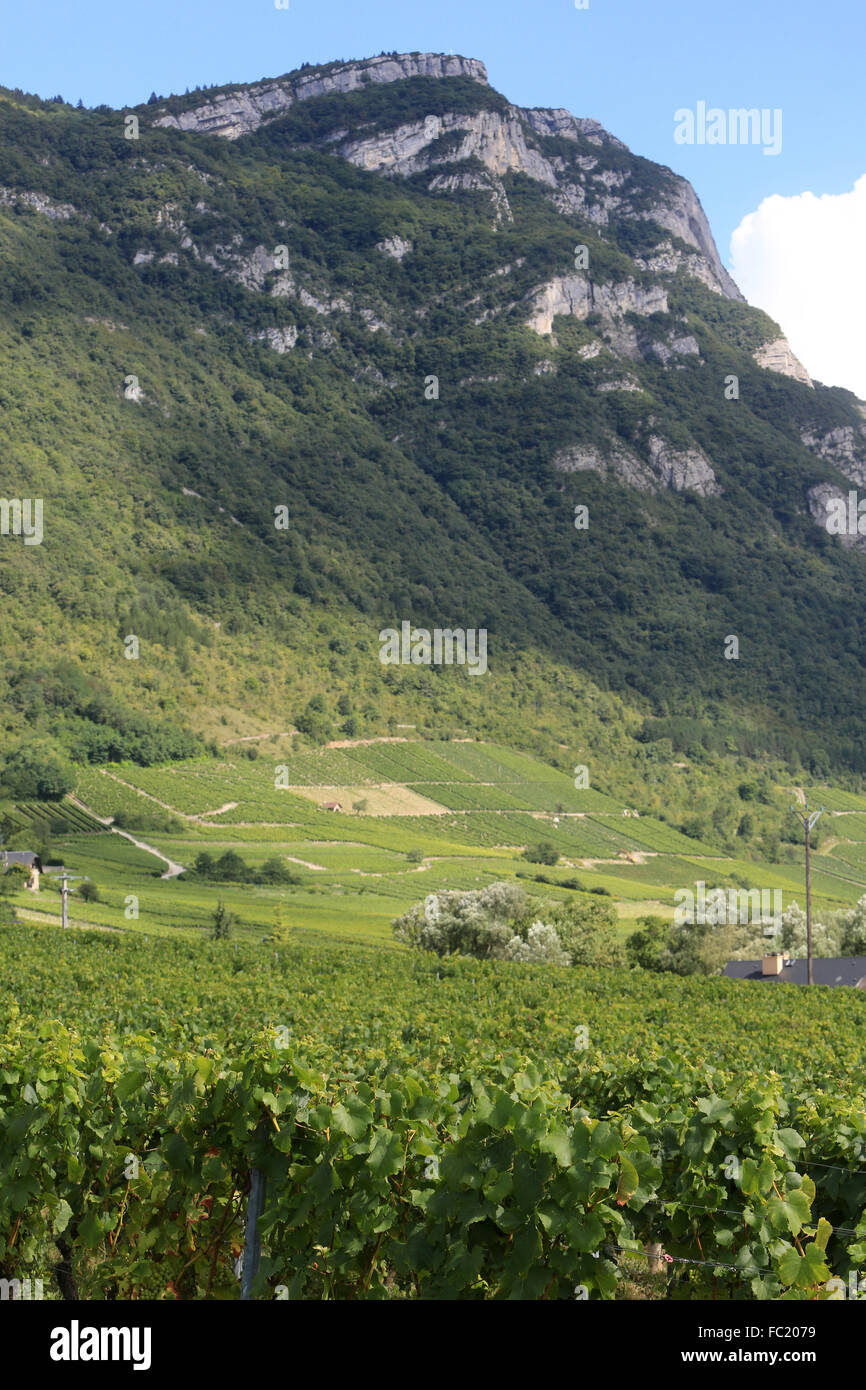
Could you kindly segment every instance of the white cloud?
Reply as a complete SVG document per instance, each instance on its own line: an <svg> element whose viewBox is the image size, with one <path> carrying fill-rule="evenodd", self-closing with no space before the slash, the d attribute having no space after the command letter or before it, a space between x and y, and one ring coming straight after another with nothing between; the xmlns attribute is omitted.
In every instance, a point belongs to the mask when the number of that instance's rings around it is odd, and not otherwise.
<svg viewBox="0 0 866 1390"><path fill-rule="evenodd" d="M863 257L866 250L866 175L861 176L849 193L817 197L810 192L788 197L773 195L743 219L731 237L732 276L750 303L764 310L781 325L795 355L803 362L812 377L827 385L844 386L866 400L866 274Z"/></svg>

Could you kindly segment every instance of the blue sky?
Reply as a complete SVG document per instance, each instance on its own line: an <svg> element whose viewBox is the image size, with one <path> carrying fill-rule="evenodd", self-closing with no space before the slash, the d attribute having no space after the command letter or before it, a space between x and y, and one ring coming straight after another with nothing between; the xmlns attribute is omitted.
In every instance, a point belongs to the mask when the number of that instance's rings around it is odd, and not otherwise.
<svg viewBox="0 0 866 1390"><path fill-rule="evenodd" d="M289 9L277 10L273 0L152 0L124 5L116 0L51 0L13 5L7 0L1 12L0 83L38 93L121 107L199 84L243 82L281 74L303 63L367 56L386 50L452 51L484 60L492 84L518 105L562 106L579 115L596 117L636 152L673 168L691 180L704 204L723 259L730 265L729 242L734 229L770 195L844 195L866 171L863 55L866 50L866 11L861 0L735 0L709 5L690 0L593 0L579 11L572 0L369 0L289 0ZM680 145L674 142L674 112L701 102L720 107L782 108L782 153L767 156L759 146Z"/></svg>

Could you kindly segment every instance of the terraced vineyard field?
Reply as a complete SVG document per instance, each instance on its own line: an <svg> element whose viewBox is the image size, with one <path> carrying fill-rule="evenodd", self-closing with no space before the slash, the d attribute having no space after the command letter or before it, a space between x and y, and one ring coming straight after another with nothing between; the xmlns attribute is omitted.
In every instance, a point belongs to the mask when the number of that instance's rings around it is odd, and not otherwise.
<svg viewBox="0 0 866 1390"><path fill-rule="evenodd" d="M4 813L13 827L26 831L35 829L39 825L51 825L58 822L64 822L68 830L83 833L93 833L102 829L100 822L94 817L67 799L61 803L54 801L29 801L4 804Z"/></svg>
<svg viewBox="0 0 866 1390"><path fill-rule="evenodd" d="M782 890L784 903L802 899L802 849L790 850L795 862L767 864L731 857L650 815L635 813L595 787L575 789L573 777L521 752L485 743L405 740L291 752L285 743L260 743L256 758L242 752L148 769L131 763L81 771L76 792L86 811L70 802L25 804L18 813L22 826L63 813L69 833L53 835L52 855L97 883L101 901L85 905L73 894L69 902L72 920L157 934L206 928L219 900L227 903L248 936L272 929L281 902L293 921L310 928L387 942L392 919L433 890L474 887L519 874L532 893L566 898L580 887L609 893L627 929L640 908L671 917L675 891L701 879L713 885L744 884ZM820 823L831 852L815 854L813 879L816 907L852 904L866 891L866 813L828 813ZM120 812L138 826L134 838L189 870L202 850L218 856L232 849L255 871L276 854L298 881L284 888L161 878L166 863L115 835L103 834L88 812L104 817ZM538 867L527 863L522 852L544 841L553 846L561 862L542 876L564 886L536 882ZM39 898L19 892L17 905L43 916L56 914L58 902L48 889ZM124 911L130 893L138 898L139 916L131 919ZM342 801L343 812L325 812L324 801ZM444 808L435 814L415 814L433 802ZM858 799L842 792L835 800L841 805Z"/></svg>
<svg viewBox="0 0 866 1390"><path fill-rule="evenodd" d="M803 788L806 800L811 808L818 808L823 807L829 812L844 811L855 811L866 812L866 797L843 789L825 786L816 786Z"/></svg>

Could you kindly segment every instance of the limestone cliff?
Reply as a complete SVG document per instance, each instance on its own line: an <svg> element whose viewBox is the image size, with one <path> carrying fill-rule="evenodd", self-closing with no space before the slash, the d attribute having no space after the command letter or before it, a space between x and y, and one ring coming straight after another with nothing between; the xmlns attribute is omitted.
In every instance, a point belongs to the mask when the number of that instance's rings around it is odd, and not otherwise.
<svg viewBox="0 0 866 1390"><path fill-rule="evenodd" d="M667 171L665 192L649 206L634 207L635 181L629 172L597 167L599 158L585 149L625 151L627 147L593 118L575 116L563 108L524 108L508 105L503 109L429 116L365 135L336 130L324 142L358 167L392 177L408 177L438 165L477 161L496 179L517 172L545 186L560 211L576 213L603 228L615 215L652 220L672 233L692 254L672 242L646 266L655 274L672 276L681 268L724 297L743 299L721 262L705 215L691 184ZM336 92L353 93L367 85L390 83L415 77L466 78L488 87L486 69L481 61L450 55L416 53L382 56L220 92L199 105L176 114L160 109L153 124L236 140L302 101ZM509 220L506 191L493 183L491 208L496 223ZM544 143L564 139L576 146L572 159L545 152ZM451 187L483 186L470 182L455 176ZM438 179L435 188L449 187Z"/></svg>
<svg viewBox="0 0 866 1390"><path fill-rule="evenodd" d="M787 341L783 336L765 344L753 354L759 366L790 377L811 387L813 383L805 367L794 355Z"/></svg>
<svg viewBox="0 0 866 1390"><path fill-rule="evenodd" d="M418 76L439 78L463 76L487 85L486 69L481 61L448 55L414 54L388 55L332 67L326 72L315 71L306 75L286 77L241 87L216 95L200 105L175 116L163 110L154 121L155 125L236 139L257 129L263 121L287 110L297 102L335 92L351 93L367 83L388 83Z"/></svg>
<svg viewBox="0 0 866 1390"><path fill-rule="evenodd" d="M690 491L704 497L716 496L721 492L712 465L699 448L678 449L656 434L650 433L646 440L645 457L613 437L602 447L592 444L578 444L559 451L553 459L554 468L563 473L591 470L642 491L657 492L665 488L678 492Z"/></svg>
<svg viewBox="0 0 866 1390"><path fill-rule="evenodd" d="M667 294L661 286L642 288L631 279L615 284L594 284L589 276L573 275L554 278L535 293L527 325L537 333L546 335L552 332L554 318L558 315L572 316L584 321L591 312L601 313L603 319L613 320L630 311L644 316L659 312L666 313L668 308Z"/></svg>

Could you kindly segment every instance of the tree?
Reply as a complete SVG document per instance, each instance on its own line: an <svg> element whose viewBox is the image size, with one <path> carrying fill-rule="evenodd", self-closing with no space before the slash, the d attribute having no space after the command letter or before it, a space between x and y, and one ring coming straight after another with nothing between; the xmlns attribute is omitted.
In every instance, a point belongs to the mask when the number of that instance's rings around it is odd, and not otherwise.
<svg viewBox="0 0 866 1390"><path fill-rule="evenodd" d="M408 944L441 955L456 953L488 959L567 965L622 966L625 962L624 950L613 932L617 918L613 906L588 899L566 904L534 901L515 883L499 882L481 890L466 892L446 891L431 895L392 923L396 936Z"/></svg>
<svg viewBox="0 0 866 1390"><path fill-rule="evenodd" d="M660 959L666 942L669 926L663 918L652 914L639 918L637 924L640 929L629 936L626 941L625 947L628 963L631 967L655 971L660 970Z"/></svg>
<svg viewBox="0 0 866 1390"><path fill-rule="evenodd" d="M147 104L155 104L158 100L156 93L152 91L148 99Z"/></svg>
<svg viewBox="0 0 866 1390"><path fill-rule="evenodd" d="M280 857L273 856L265 861L255 878L257 883L268 884L293 884L298 881Z"/></svg>
<svg viewBox="0 0 866 1390"><path fill-rule="evenodd" d="M526 846L523 857L529 862L554 865L559 861L559 854L551 842L541 842L534 846Z"/></svg>
<svg viewBox="0 0 866 1390"><path fill-rule="evenodd" d="M841 955L843 938L846 934L845 913L835 914L830 913L824 922L813 921L812 932L813 956L824 958ZM792 959L805 958L807 953L807 932L806 913L793 901L781 915L781 946L791 954Z"/></svg>
<svg viewBox="0 0 866 1390"><path fill-rule="evenodd" d="M692 975L707 975L714 973L713 964L708 958L706 948L713 933L719 931L715 925L684 922L675 924L670 930L659 960L659 970L685 976Z"/></svg>
<svg viewBox="0 0 866 1390"><path fill-rule="evenodd" d="M333 735L333 725L325 705L324 698L319 694L315 694L308 702L302 713L296 716L295 723L299 731L317 743L327 742Z"/></svg>
<svg viewBox="0 0 866 1390"><path fill-rule="evenodd" d="M275 924L271 931L262 938L263 944L269 944L285 946L291 943L291 930L286 920L284 908L281 906L278 910Z"/></svg>
<svg viewBox="0 0 866 1390"><path fill-rule="evenodd" d="M841 911L838 915L838 920L842 933L842 953L846 955L859 955L866 954L866 896L862 896L854 908Z"/></svg>
<svg viewBox="0 0 866 1390"><path fill-rule="evenodd" d="M4 790L9 797L25 799L58 800L75 788L76 775L72 764L48 744L21 744L7 759L0 778Z"/></svg>
<svg viewBox="0 0 866 1390"><path fill-rule="evenodd" d="M217 859L214 868L214 877L220 881L237 882L247 882L251 875L250 868L239 854L233 850L227 850Z"/></svg>
<svg viewBox="0 0 866 1390"><path fill-rule="evenodd" d="M212 916L212 926L211 939L215 941L229 939L232 930L236 923L235 917L224 906L220 900Z"/></svg>
<svg viewBox="0 0 866 1390"><path fill-rule="evenodd" d="M615 932L617 914L612 904L605 904L588 897L556 904L545 914L545 918L555 929L571 964L609 968L625 966L626 961L625 951Z"/></svg>
<svg viewBox="0 0 866 1390"><path fill-rule="evenodd" d="M91 880L86 880L80 884L79 895L81 899L87 902L98 902L101 900L99 891L97 885Z"/></svg>

